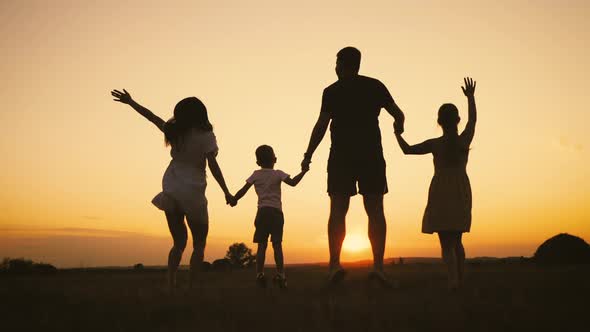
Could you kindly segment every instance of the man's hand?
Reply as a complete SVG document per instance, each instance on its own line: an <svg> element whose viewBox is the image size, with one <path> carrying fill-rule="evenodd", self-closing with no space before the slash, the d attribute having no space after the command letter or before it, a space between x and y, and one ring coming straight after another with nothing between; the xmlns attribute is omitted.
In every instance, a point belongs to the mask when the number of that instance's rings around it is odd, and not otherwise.
<svg viewBox="0 0 590 332"><path fill-rule="evenodd" d="M302 162L301 163L301 171L307 172L308 170L309 172L311 160L311 156L306 153L305 155L304 153L304 158Z"/></svg>
<svg viewBox="0 0 590 332"><path fill-rule="evenodd" d="M464 80L465 86L463 87L464 86L461 87L463 92L468 98L474 96L475 89L476 87L476 83L472 78L468 77L467 76Z"/></svg>
<svg viewBox="0 0 590 332"><path fill-rule="evenodd" d="M117 99L114 99L114 101L120 102L125 104L129 104L132 102L132 98L128 92L124 89L122 90L125 92L122 92L116 89L111 91L111 95Z"/></svg>

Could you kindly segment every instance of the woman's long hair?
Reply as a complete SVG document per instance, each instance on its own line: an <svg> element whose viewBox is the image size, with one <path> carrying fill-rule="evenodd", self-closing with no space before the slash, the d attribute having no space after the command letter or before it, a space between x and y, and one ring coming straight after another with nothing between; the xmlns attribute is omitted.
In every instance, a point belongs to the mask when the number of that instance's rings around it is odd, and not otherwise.
<svg viewBox="0 0 590 332"><path fill-rule="evenodd" d="M209 121L206 107L197 97L187 97L176 104L174 111L174 116L164 124L165 141L167 146L177 147L182 144L183 137L192 129L199 129L205 131L212 131L213 127Z"/></svg>

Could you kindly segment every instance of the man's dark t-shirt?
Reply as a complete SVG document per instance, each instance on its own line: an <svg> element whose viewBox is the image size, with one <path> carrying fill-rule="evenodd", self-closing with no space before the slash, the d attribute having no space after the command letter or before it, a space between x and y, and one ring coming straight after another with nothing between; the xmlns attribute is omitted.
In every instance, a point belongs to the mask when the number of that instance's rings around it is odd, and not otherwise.
<svg viewBox="0 0 590 332"><path fill-rule="evenodd" d="M383 154L378 117L382 108L389 104L393 103L393 99L386 87L377 79L359 75L355 77L339 80L328 87L323 92L321 112L329 113L331 120L330 130L331 138L330 161L361 163L383 160Z"/></svg>

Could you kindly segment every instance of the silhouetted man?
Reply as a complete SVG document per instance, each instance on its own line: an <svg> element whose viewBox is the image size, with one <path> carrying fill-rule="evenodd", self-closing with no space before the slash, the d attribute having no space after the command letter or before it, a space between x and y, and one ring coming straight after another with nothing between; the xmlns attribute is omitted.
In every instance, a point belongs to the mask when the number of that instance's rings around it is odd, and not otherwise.
<svg viewBox="0 0 590 332"><path fill-rule="evenodd" d="M340 257L342 245L345 235L345 219L349 206L350 197L356 195L358 190L363 197L364 206L369 220L368 231L373 253L374 269L368 277L377 279L383 283L388 283L383 271L383 262L386 234L386 224L383 207L383 195L387 193L386 164L383 155L380 130L378 118L381 108L385 108L394 118L397 129L403 131L404 114L396 104L385 86L378 80L358 74L361 57L360 51L352 47L347 47L337 52L336 71L338 80L323 91L321 111L312 133L307 151L302 162L302 168L308 167L311 162L312 155L323 138L330 123L331 145L328 163L328 191L331 201L328 229L330 257L330 269L329 280L335 283L341 281L346 272L340 265Z"/></svg>

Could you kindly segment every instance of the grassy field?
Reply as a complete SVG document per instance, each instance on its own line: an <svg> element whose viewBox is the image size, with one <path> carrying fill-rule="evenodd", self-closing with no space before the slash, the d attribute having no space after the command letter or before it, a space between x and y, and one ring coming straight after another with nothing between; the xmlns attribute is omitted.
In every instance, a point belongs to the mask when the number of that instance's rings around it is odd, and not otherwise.
<svg viewBox="0 0 590 332"><path fill-rule="evenodd" d="M447 291L443 265L408 264L388 267L388 273L400 285L395 289L382 289L367 282L367 268L351 268L348 277L341 286L329 287L325 284L326 268L314 265L288 268L289 290L275 288L259 289L255 287L253 270L202 273L200 288L189 292L184 290L187 274L184 270L180 275L181 293L169 297L164 291L164 272L156 270L133 271L129 270L63 271L47 276L0 276L1 326L3 331L286 331L576 331L589 329L588 301L590 297L590 266L542 268L527 264L488 264L468 267L466 287L455 295Z"/></svg>

